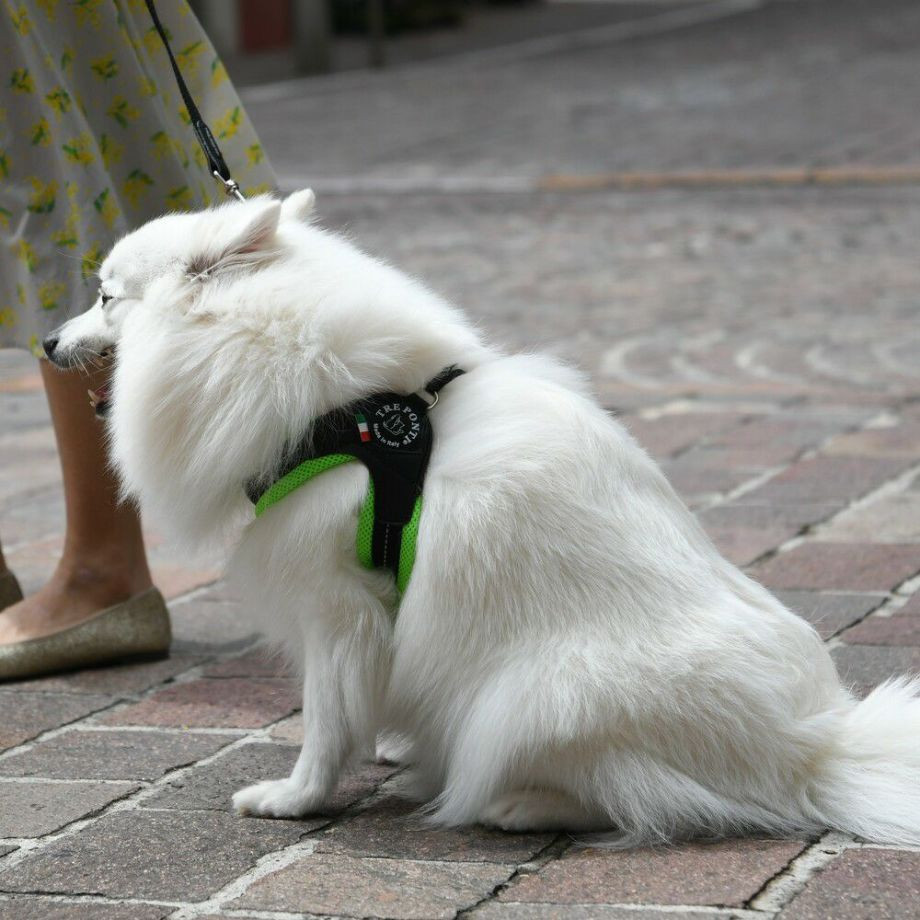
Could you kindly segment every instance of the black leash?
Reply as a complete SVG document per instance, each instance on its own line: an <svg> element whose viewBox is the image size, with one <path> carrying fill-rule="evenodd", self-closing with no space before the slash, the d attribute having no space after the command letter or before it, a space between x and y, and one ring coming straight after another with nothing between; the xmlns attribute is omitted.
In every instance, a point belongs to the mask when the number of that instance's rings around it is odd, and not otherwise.
<svg viewBox="0 0 920 920"><path fill-rule="evenodd" d="M179 90L191 120L191 125L212 173L224 186L227 194L241 200L245 200L224 159L216 140L201 114L185 82L173 53L165 30L159 19L153 0L144 0L154 25L163 43L171 64Z"/></svg>

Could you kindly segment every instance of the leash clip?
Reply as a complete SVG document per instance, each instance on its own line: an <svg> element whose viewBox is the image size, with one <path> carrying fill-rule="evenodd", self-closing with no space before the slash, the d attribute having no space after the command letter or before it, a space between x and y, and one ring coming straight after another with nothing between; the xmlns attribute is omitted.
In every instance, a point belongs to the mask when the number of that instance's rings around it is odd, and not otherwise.
<svg viewBox="0 0 920 920"><path fill-rule="evenodd" d="M238 183L231 177L224 179L216 169L211 172L216 179L224 185L226 194L230 197L234 197L241 201L246 201L240 190Z"/></svg>

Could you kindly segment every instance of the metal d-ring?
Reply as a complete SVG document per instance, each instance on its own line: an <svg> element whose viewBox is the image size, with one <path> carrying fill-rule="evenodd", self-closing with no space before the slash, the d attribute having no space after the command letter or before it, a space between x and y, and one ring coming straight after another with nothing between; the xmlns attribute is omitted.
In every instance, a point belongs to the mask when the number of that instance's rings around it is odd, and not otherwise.
<svg viewBox="0 0 920 920"><path fill-rule="evenodd" d="M432 397L432 401L427 404L428 412L432 409L438 404L439 398L439 392L430 393L429 391L425 390L421 390L417 391L417 395L424 399L425 398L420 395L424 393Z"/></svg>

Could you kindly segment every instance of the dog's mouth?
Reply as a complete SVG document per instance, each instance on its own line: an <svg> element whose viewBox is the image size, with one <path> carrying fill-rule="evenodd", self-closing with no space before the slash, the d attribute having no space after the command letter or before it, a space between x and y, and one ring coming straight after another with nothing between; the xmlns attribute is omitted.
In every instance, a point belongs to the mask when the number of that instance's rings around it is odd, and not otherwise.
<svg viewBox="0 0 920 920"><path fill-rule="evenodd" d="M88 393L90 404L94 410L97 417L102 418L108 413L111 405L111 387L109 383L104 383L94 390L88 388Z"/></svg>
<svg viewBox="0 0 920 920"><path fill-rule="evenodd" d="M111 377L94 389L88 389L87 391L91 407L93 408L97 417L102 418L107 414L111 406L112 390ZM114 356L112 348L107 348L94 358L92 363L99 369L107 369L110 376Z"/></svg>

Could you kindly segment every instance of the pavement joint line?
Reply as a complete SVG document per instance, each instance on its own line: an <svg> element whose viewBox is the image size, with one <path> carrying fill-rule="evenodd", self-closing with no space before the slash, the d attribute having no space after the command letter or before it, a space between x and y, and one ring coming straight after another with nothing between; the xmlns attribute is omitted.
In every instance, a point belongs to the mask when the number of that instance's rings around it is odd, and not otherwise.
<svg viewBox="0 0 920 920"><path fill-rule="evenodd" d="M185 736L196 734L233 737L238 737L245 733L245 729L210 727L181 727L157 725L110 725L91 723L83 723L72 726L71 731L91 733L96 732L118 733L122 732L151 733Z"/></svg>
<svg viewBox="0 0 920 920"><path fill-rule="evenodd" d="M27 785L31 784L54 785L72 785L76 784L89 785L123 785L128 784L146 786L152 781L137 779L91 778L68 778L33 776L0 775L0 783L11 783Z"/></svg>
<svg viewBox="0 0 920 920"><path fill-rule="evenodd" d="M829 831L822 835L819 840L808 847L792 860L782 871L766 882L762 889L746 902L746 906L757 912L777 913L803 890L810 880L846 850L852 847L855 842L852 836L836 831Z"/></svg>
<svg viewBox="0 0 920 920"><path fill-rule="evenodd" d="M312 855L318 843L315 839L306 839L261 856L250 869L219 889L207 899L179 910L171 916L171 920L191 920L220 909L227 902L239 898L257 881L292 864L299 858Z"/></svg>
<svg viewBox="0 0 920 920"><path fill-rule="evenodd" d="M456 918L460 918L474 915L477 910L485 905L494 901L496 897L510 888L519 877L536 873L544 866L557 859L568 849L572 846L571 836L564 834L557 834L551 841L529 860L517 865L504 881L498 883L490 891L474 904L457 912Z"/></svg>
<svg viewBox="0 0 920 920"><path fill-rule="evenodd" d="M189 902L154 899L120 898L94 894L63 894L52 892L39 892L0 892L0 902L23 900L27 898L40 897L44 900L60 904L88 904L153 906L174 908L183 906Z"/></svg>
<svg viewBox="0 0 920 920"><path fill-rule="evenodd" d="M920 463L917 463L883 483L875 489L865 493L854 500L843 509L824 521L815 525L809 536L820 540L822 535L832 526L835 518L844 512L857 511L870 506L884 498L904 492L912 482L920 473Z"/></svg>
<svg viewBox="0 0 920 920"><path fill-rule="evenodd" d="M418 79L425 71L456 76L453 71L499 64L562 52L572 52L591 47L659 34L757 10L764 5L764 0L714 0L683 9L672 10L634 20L597 27L582 28L558 34L526 39L489 49L479 49L408 64L390 70L383 75L392 82ZM243 89L240 94L244 104L276 102L309 94L334 93L378 83L381 77L379 70L362 70L319 77L295 78Z"/></svg>
<svg viewBox="0 0 920 920"><path fill-rule="evenodd" d="M241 918L241 920L352 920L352 918L335 915L269 910L260 910L233 908L225 908L210 911L210 916L215 916L232 920L232 918ZM174 920L184 915L181 910L169 916L168 920Z"/></svg>
<svg viewBox="0 0 920 920"><path fill-rule="evenodd" d="M103 706L71 721L42 732L31 738L0 753L0 762L18 753L26 752L42 741L52 739L71 730L79 724L91 719L98 714L109 710L114 705L110 702Z"/></svg>

